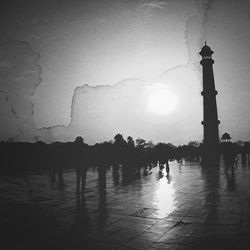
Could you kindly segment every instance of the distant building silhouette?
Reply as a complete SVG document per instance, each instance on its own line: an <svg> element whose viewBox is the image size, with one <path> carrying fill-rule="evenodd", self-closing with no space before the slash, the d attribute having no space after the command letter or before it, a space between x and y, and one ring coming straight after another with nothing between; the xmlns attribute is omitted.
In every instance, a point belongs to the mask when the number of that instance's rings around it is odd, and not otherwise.
<svg viewBox="0 0 250 250"><path fill-rule="evenodd" d="M218 156L219 135L218 126L220 122L218 119L216 99L217 92L215 89L215 84L213 71L213 67L214 61L212 58L212 54L214 53L208 45L207 47L206 42L199 53L202 57L201 63L203 70L203 91L200 93L203 97L203 118L202 124L204 128L203 152L203 160L206 161L213 162L217 160Z"/></svg>
<svg viewBox="0 0 250 250"><path fill-rule="evenodd" d="M221 138L221 141L224 142L230 142L231 138L231 137L227 132L223 134Z"/></svg>

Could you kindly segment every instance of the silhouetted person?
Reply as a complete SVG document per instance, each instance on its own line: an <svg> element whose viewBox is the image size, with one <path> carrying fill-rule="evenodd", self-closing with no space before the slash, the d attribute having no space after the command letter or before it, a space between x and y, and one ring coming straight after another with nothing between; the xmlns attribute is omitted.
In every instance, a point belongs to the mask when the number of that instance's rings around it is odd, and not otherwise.
<svg viewBox="0 0 250 250"><path fill-rule="evenodd" d="M76 182L77 192L80 192L80 190L83 192L86 186L87 169L86 167L81 167L83 168L77 168L76 171Z"/></svg>
<svg viewBox="0 0 250 250"><path fill-rule="evenodd" d="M64 186L64 184L63 171L64 170L60 169L57 171L58 181L58 186L60 187Z"/></svg>
<svg viewBox="0 0 250 250"><path fill-rule="evenodd" d="M224 163L226 167L226 172L230 167L233 172L235 166L234 166L237 161L237 153L235 145L231 142L227 142L223 144L223 157Z"/></svg>
<svg viewBox="0 0 250 250"><path fill-rule="evenodd" d="M94 148L94 152L92 157L95 158L95 164L97 165L98 175L98 181L99 189L106 189L106 174L107 170L112 164L112 163L116 164L115 160L114 163L112 158L113 154L113 150L114 148L111 142L104 141L106 142L99 144L95 144Z"/></svg>
<svg viewBox="0 0 250 250"><path fill-rule="evenodd" d="M64 185L63 172L63 160L64 153L63 155L64 146L62 143L56 142L54 143L53 143L49 146L50 148L50 153L49 157L50 161L50 172L51 182L53 185L56 181L56 179L58 180L58 184L60 187Z"/></svg>
<svg viewBox="0 0 250 250"><path fill-rule="evenodd" d="M229 173L228 175L228 172L226 172L227 182L227 189L230 193L231 192L235 190L236 183L235 185L235 174L233 170L230 175Z"/></svg>
<svg viewBox="0 0 250 250"><path fill-rule="evenodd" d="M242 151L241 158L242 162L242 166L246 166L247 158L245 153L243 152Z"/></svg>
<svg viewBox="0 0 250 250"><path fill-rule="evenodd" d="M74 165L76 170L76 191L80 193L80 189L83 192L86 186L86 180L88 167L88 163L89 151L87 146L84 142L82 137L78 136L73 143L71 147L71 161Z"/></svg>
<svg viewBox="0 0 250 250"><path fill-rule="evenodd" d="M131 164L123 165L121 169L122 177L122 185L127 185L131 183L133 181L141 178L142 177L142 173L143 171L143 176L146 176L151 173L146 169L145 169L142 171L143 166L138 163L140 165L133 165Z"/></svg>
<svg viewBox="0 0 250 250"><path fill-rule="evenodd" d="M241 157L242 161L242 165L245 166L246 166L248 153L248 144L249 143L245 142L242 148Z"/></svg>
<svg viewBox="0 0 250 250"><path fill-rule="evenodd" d="M118 185L119 183L120 178L119 171L119 165L115 164L117 165L113 165L112 168L112 173L114 185Z"/></svg>

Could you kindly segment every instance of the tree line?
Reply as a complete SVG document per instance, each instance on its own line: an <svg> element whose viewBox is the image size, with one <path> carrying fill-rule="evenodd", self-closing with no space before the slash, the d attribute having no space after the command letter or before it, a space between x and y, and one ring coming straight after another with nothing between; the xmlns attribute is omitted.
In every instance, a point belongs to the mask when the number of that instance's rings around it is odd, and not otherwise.
<svg viewBox="0 0 250 250"><path fill-rule="evenodd" d="M199 161L202 154L202 144L196 141L192 141L185 145L176 146L171 143L164 143L162 142L155 144L151 141L147 142L141 138L134 139L129 135L125 140L122 134L119 133L115 135L113 140L94 144L96 145L89 145L85 143L83 138L79 136L72 142L55 142L48 144L42 141L38 141L34 143L20 142L0 142L1 158L1 170L5 171L32 170L54 169L56 171L59 169L68 169L88 167L92 166L123 165L132 165L141 166L147 164L155 164L159 162L163 164L169 160L180 160L184 158L193 161ZM250 150L248 141L239 143L234 143L237 153L244 153L249 154ZM223 152L223 143L220 144L220 152Z"/></svg>

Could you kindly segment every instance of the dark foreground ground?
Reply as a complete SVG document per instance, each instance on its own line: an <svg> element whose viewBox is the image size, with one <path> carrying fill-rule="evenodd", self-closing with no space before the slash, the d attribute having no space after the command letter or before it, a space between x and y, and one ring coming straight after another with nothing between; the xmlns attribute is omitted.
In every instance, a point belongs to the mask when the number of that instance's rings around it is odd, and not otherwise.
<svg viewBox="0 0 250 250"><path fill-rule="evenodd" d="M250 249L250 166L242 166L240 161L234 172L225 173L223 164L218 168L209 166L201 167L199 163L183 162L183 165L173 161L170 165L170 175L160 174L158 168L143 170L135 176L124 172L121 167L117 170L110 169L107 173L107 186L105 190L98 188L98 173L91 168L88 173L87 187L83 195L76 195L75 178L75 171L68 171L64 173L64 185L59 185L51 182L47 173L43 172L31 174L7 175L0 177L0 249L26 250L47 249L158 249L206 249Z"/></svg>

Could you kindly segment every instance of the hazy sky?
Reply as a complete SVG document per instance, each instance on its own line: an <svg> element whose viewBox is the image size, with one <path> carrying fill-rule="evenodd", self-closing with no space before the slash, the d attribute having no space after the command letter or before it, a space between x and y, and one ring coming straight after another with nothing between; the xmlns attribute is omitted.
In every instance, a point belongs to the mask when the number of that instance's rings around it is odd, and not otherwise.
<svg viewBox="0 0 250 250"><path fill-rule="evenodd" d="M218 92L217 101L220 123L220 133L229 132L234 140L250 140L250 66L250 2L246 0L134 0L10 0L1 2L0 19L0 140L18 140L33 141L39 139L46 141L63 140L72 140L80 134L88 144L111 139L119 132L126 136L140 137L157 142L161 141L182 144L192 140L202 140L203 129L200 123L202 119L201 70L199 52L205 40L214 51L214 69L216 85ZM175 97L175 104L169 112L159 112L149 107L149 100L162 99L161 106L168 108L172 105L169 95L165 100L160 93L169 93Z"/></svg>

